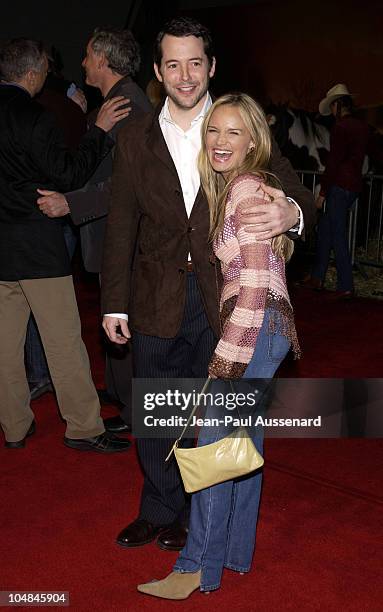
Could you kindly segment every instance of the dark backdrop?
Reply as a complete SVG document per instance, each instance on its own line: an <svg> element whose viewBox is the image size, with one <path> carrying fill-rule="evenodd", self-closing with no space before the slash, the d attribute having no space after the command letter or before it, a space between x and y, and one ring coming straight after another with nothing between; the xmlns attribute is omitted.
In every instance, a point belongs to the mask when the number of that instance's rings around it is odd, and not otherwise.
<svg viewBox="0 0 383 612"><path fill-rule="evenodd" d="M82 79L80 64L86 41L95 26L103 24L132 27L142 46L144 62L138 79L144 87L152 75L151 52L153 37L164 19L175 14L193 14L212 28L216 42L218 63L214 89L218 94L231 89L242 89L265 101L283 102L290 101L292 105L313 110L327 89L337 82L346 82L352 91L358 94L357 102L362 105L383 103L383 81L381 74L383 64L382 5L381 1L323 0L256 0L246 3L221 0L197 2L192 0L169 1L165 0L85 0L81 3L74 0L23 2L7 3L3 0L1 8L0 39L15 36L28 36L45 39L48 44L54 44L62 55L65 75L80 84Z"/></svg>

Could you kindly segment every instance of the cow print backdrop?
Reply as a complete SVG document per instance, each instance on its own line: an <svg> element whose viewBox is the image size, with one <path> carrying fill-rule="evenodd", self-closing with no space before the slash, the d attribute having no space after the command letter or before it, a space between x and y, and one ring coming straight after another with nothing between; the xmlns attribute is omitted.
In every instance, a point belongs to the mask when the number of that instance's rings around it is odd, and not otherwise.
<svg viewBox="0 0 383 612"><path fill-rule="evenodd" d="M266 110L268 123L283 155L288 158L295 169L304 170L323 171L329 149L329 131L331 123L327 117L321 117L303 110L291 109L286 105L273 105Z"/></svg>
<svg viewBox="0 0 383 612"><path fill-rule="evenodd" d="M267 119L273 134L280 148L283 155L289 159L292 165L296 170L323 171L330 145L330 130L334 120L332 116L325 117L317 113L313 113L298 109L292 109L286 104L268 106L266 110ZM376 146L383 151L383 107L379 106L366 109L361 108L356 110L355 115L367 121L375 134ZM363 173L369 172L382 173L383 167L380 159L370 160L366 158L363 169Z"/></svg>

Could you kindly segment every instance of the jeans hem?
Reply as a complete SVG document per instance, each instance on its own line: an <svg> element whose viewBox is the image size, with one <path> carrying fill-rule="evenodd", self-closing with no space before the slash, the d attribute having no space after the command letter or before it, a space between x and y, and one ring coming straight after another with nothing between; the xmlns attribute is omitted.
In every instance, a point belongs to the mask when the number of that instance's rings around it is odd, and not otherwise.
<svg viewBox="0 0 383 612"><path fill-rule="evenodd" d="M173 571L177 573L195 573L201 570L201 580L203 577L203 567L199 566L198 569L194 570L186 570L176 565L173 566ZM211 591L219 589L221 585L220 582L212 585L208 585L202 584L200 586L200 591L202 592Z"/></svg>
<svg viewBox="0 0 383 612"><path fill-rule="evenodd" d="M195 570L186 570L178 565L173 565L173 572L175 572L178 574L196 574L201 568L201 566L200 566Z"/></svg>
<svg viewBox="0 0 383 612"><path fill-rule="evenodd" d="M250 572L251 567L243 567L234 565L229 563L225 563L224 566L227 569L229 569L233 571L246 573Z"/></svg>
<svg viewBox="0 0 383 612"><path fill-rule="evenodd" d="M213 585L200 585L200 591L203 592L207 592L217 590L221 587L220 583Z"/></svg>

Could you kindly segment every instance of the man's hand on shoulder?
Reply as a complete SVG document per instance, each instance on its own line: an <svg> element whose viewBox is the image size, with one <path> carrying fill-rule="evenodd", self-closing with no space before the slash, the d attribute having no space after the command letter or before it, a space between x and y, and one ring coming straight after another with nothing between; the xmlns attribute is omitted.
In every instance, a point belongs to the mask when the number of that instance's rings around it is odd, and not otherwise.
<svg viewBox="0 0 383 612"><path fill-rule="evenodd" d="M37 203L39 207L41 212L51 218L64 216L70 213L70 211L67 200L63 194L53 191L41 189L37 189L38 193L42 196L37 199Z"/></svg>
<svg viewBox="0 0 383 612"><path fill-rule="evenodd" d="M273 200L264 204L250 205L242 205L241 223L248 226L244 230L253 234L259 240L269 239L288 231L297 224L299 217L299 211L296 205L288 200L282 190L278 189L262 184L261 189Z"/></svg>
<svg viewBox="0 0 383 612"><path fill-rule="evenodd" d="M107 132L108 132L113 128L115 124L130 115L131 107L127 106L131 100L122 96L118 96L110 99L103 103L98 113L95 123L95 125Z"/></svg>
<svg viewBox="0 0 383 612"><path fill-rule="evenodd" d="M113 342L119 344L126 344L131 337L128 325L127 320L122 318L108 315L104 315L102 325L109 339ZM121 333L117 332L120 327Z"/></svg>

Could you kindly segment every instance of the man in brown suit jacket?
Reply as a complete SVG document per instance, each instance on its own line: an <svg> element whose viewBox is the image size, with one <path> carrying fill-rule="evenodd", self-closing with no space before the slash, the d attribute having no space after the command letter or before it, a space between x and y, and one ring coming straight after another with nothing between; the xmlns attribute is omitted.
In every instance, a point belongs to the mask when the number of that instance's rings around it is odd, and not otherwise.
<svg viewBox="0 0 383 612"><path fill-rule="evenodd" d="M118 137L112 183L112 198L107 227L102 274L102 307L105 314L103 325L110 339L119 344L126 343L133 333L133 352L136 376L144 378L179 377L206 377L208 364L219 335L218 306L215 265L208 243L209 215L207 203L200 189L196 160L200 145L200 129L203 117L212 103L207 86L216 69L210 34L206 28L189 18L179 18L169 22L158 36L154 67L158 80L163 83L167 96L163 108L121 130ZM175 462L165 467L164 461L171 444L168 439L137 439L137 446L145 476L139 517L119 534L117 541L122 546L139 546L157 538L159 547L176 551L184 546L186 533L185 498ZM282 157L274 142L270 169L278 176L286 192L300 204L290 202L280 191L272 203L258 209L256 235L269 238L299 225L299 217L302 209L306 225L311 223L315 213L314 201L311 195L300 183L287 160Z"/></svg>

